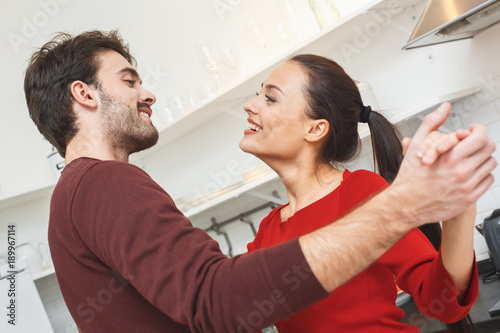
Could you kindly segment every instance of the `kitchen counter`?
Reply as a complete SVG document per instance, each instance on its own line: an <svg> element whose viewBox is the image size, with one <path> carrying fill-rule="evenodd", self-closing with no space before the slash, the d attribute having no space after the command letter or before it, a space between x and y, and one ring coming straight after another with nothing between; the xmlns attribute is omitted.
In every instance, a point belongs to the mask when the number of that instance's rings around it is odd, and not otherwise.
<svg viewBox="0 0 500 333"><path fill-rule="evenodd" d="M470 311L470 315L477 328L479 333L487 333L500 332L500 311L495 311L492 317L489 312L494 306L498 307L500 300L500 280L496 280L488 283L483 283L481 277L492 271L495 268L489 260L478 263L478 271L480 279L479 284L480 289L478 299ZM413 300L401 306L405 313L405 317L400 321L419 327L419 332L440 333L446 333L446 328L444 324L437 320L426 317L420 313Z"/></svg>

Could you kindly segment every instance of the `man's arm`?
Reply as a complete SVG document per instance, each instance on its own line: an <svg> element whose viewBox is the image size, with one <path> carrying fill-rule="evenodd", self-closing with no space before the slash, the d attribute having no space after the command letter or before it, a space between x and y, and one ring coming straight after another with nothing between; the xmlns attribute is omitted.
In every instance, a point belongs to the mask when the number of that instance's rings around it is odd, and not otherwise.
<svg viewBox="0 0 500 333"><path fill-rule="evenodd" d="M397 177L390 187L335 223L304 236L299 239L302 250L311 270L325 289L331 291L340 286L359 273L377 259L410 230L423 224L436 221L451 219L479 198L494 181L491 172L496 166L496 162L491 156L496 146L487 137L484 126L477 126L472 129L470 134L441 156L431 165L422 165L418 151L427 135L438 128L446 119L450 112L450 105L446 102L436 111L425 117L424 121L415 135L409 147Z"/></svg>

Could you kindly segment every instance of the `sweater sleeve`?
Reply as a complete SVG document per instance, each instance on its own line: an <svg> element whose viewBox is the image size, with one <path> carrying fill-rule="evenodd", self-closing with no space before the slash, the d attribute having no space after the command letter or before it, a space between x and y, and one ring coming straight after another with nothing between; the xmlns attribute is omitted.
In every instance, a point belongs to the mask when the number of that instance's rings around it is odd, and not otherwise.
<svg viewBox="0 0 500 333"><path fill-rule="evenodd" d="M477 266L475 262L469 286L460 303L457 298L458 290L453 280L443 265L440 251L436 252L431 244L419 229L415 229L407 235L380 258L379 262L386 264L395 274L398 286L413 297L420 311L426 316L438 319L447 323L453 323L465 317L474 303L479 293Z"/></svg>
<svg viewBox="0 0 500 333"><path fill-rule="evenodd" d="M296 265L309 269L297 240L290 241L278 246L229 259L222 254L217 243L202 230L193 227L189 221L175 206L169 195L138 167L124 163L111 163L107 162L94 165L81 180L72 202L71 217L82 239L100 260L131 283L149 302L176 321L189 327L194 332L227 332L256 330L288 317L293 314L328 296L313 274L301 279L299 289L292 276Z"/></svg>
<svg viewBox="0 0 500 333"><path fill-rule="evenodd" d="M395 274L398 286L413 297L420 311L427 316L449 323L455 322L466 316L476 299L479 291L477 268L475 262L469 286L460 304L457 299L458 291L453 280L444 267L441 258L441 253L436 251L428 239L418 228L408 234L381 257L378 262L387 266ZM353 173L344 185L341 197L341 209L345 212L351 209L388 185L383 178L376 174L365 170L361 170Z"/></svg>

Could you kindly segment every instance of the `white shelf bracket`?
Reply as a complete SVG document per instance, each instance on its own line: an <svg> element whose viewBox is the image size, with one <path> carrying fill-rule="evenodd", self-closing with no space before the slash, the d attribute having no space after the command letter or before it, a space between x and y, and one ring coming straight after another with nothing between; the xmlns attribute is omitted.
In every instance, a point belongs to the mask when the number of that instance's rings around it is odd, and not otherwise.
<svg viewBox="0 0 500 333"><path fill-rule="evenodd" d="M453 125L455 130L459 129L463 129L465 128L463 123L460 118L458 112L452 110L450 115L449 118L450 121Z"/></svg>
<svg viewBox="0 0 500 333"><path fill-rule="evenodd" d="M253 221L244 217L243 217L239 219L241 220L240 221L244 223L249 225L251 229L254 236L255 237L257 233L257 232L254 226Z"/></svg>
<svg viewBox="0 0 500 333"><path fill-rule="evenodd" d="M211 230L215 232L216 232L217 235L222 235L225 239L226 242L228 246L228 256L231 257L233 256L233 248L232 243L229 236L227 232L222 228L214 217L212 217L211 220L212 225Z"/></svg>

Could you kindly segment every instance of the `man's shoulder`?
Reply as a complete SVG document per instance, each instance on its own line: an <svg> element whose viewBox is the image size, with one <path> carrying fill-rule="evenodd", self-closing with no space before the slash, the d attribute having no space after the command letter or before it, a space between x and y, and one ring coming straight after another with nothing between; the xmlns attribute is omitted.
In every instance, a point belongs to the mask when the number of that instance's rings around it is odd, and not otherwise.
<svg viewBox="0 0 500 333"><path fill-rule="evenodd" d="M146 175L146 174L143 170L132 164L126 162L107 160L102 160L83 157L85 158L78 158L67 165L64 170L61 177L75 177L79 178L78 175L82 176L89 173L93 176L97 176L101 175L106 177L112 175L118 175L122 173L128 174L135 173Z"/></svg>
<svg viewBox="0 0 500 333"><path fill-rule="evenodd" d="M97 189L103 186L112 187L116 186L124 182L128 182L132 179L136 180L143 179L147 182L152 182L151 178L141 169L133 164L117 161L107 161L90 158L79 158L70 162L65 168L62 173L55 190L55 194L61 191L65 192L83 188Z"/></svg>

